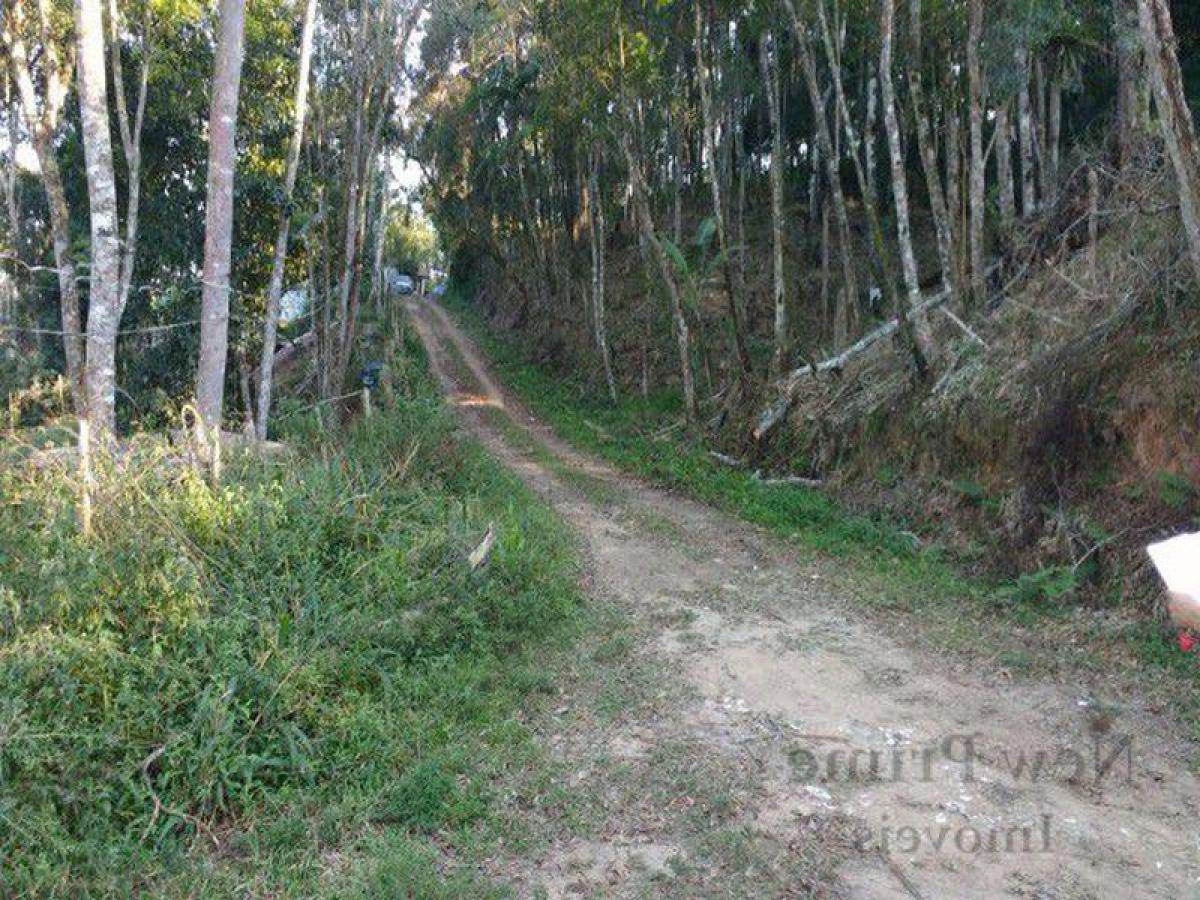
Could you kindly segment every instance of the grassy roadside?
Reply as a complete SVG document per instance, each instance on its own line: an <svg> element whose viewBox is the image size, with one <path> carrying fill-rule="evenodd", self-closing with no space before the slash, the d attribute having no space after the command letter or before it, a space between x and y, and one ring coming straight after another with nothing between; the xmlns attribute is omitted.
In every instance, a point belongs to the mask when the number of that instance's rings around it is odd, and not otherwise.
<svg viewBox="0 0 1200 900"><path fill-rule="evenodd" d="M130 458L103 480L92 539L77 535L70 482L61 472L17 466L0 470L0 757L0 892L7 896L154 895L171 896L491 896L498 891L453 862L477 859L505 838L499 785L540 753L522 712L557 690L546 663L590 632L590 614L579 602L575 553L559 520L509 473L457 433L423 366L409 366L396 406L339 434L317 431L308 417L296 417L284 438L293 449L283 460L232 459L220 489L152 453ZM491 524L498 538L488 567L473 574L465 558Z"/></svg>
<svg viewBox="0 0 1200 900"><path fill-rule="evenodd" d="M679 399L671 393L625 397L615 406L580 383L556 377L530 363L520 347L488 330L462 291L451 290L443 304L485 350L502 381L565 440L635 475L722 509L794 541L798 548L833 560L844 575L842 587L894 625L918 618L923 637L942 647L980 657L1009 675L1079 675L1171 698L1170 705L1200 734L1200 665L1175 647L1171 634L1154 622L1093 615L1091 611L1052 602L1031 592L965 575L934 544L918 542L901 521L874 520L848 510L818 491L798 486L765 483L750 474L714 460L707 448L675 426L681 418Z"/></svg>

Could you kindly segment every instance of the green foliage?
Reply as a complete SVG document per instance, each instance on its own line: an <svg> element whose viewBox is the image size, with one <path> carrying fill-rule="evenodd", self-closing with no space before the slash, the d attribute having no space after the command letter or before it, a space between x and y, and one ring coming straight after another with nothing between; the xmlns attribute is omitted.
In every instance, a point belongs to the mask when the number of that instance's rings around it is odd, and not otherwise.
<svg viewBox="0 0 1200 900"><path fill-rule="evenodd" d="M437 235L427 218L405 207L394 208L386 226L384 255L386 264L406 273L415 273L427 271L435 265L438 255Z"/></svg>
<svg viewBox="0 0 1200 900"><path fill-rule="evenodd" d="M1001 589L1001 596L1017 604L1053 603L1066 597L1076 590L1080 583L1080 574L1074 566L1058 565L1044 568L1032 573L1023 574L1012 584Z"/></svg>
<svg viewBox="0 0 1200 900"><path fill-rule="evenodd" d="M1190 480L1178 474L1169 472L1158 472L1155 477L1154 483L1158 498L1163 503L1174 510L1181 511L1188 509L1200 494Z"/></svg>
<svg viewBox="0 0 1200 900"><path fill-rule="evenodd" d="M570 634L577 617L572 556L560 524L509 475L454 435L449 418L426 380L419 395L339 436L318 433L296 418L286 460L232 459L226 483L215 489L152 442L101 474L93 539L78 535L70 478L49 469L4 468L0 478L0 675L6 688L0 702L0 848L6 890L22 894L74 896L151 887L203 867L214 885L253 873L263 893L315 894L322 848L353 847L366 830L406 861L416 852L397 832L472 828L488 810L488 773L527 738L510 720L512 709L536 686L537 648ZM464 558L490 523L498 540L487 570L470 573ZM216 840L227 850L217 862L203 854ZM374 870L359 883L396 880Z"/></svg>

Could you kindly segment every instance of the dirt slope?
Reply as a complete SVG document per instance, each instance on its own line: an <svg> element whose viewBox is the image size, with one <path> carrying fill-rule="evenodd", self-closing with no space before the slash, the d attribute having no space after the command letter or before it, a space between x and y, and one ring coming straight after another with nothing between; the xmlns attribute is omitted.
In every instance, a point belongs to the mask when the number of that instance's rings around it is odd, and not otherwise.
<svg viewBox="0 0 1200 900"><path fill-rule="evenodd" d="M617 759L632 769L671 765L666 748L681 746L716 776L738 773L731 825L766 850L754 869L714 865L681 823L686 812L669 807L649 811L627 794L615 804L600 840L560 837L532 857L498 862L495 874L515 884L519 896L671 896L1032 897L1200 897L1200 790L1182 746L1154 716L1138 708L1098 709L1078 685L1012 683L939 657L916 641L878 634L842 588L837 564L816 559L724 514L641 484L566 447L500 390L474 346L438 307L412 301L408 312L447 394L461 407L465 424L487 447L551 502L577 532L590 564L589 589L644 625L640 653L661 663L680 688L666 712L590 733L585 725L549 741L584 776L590 755ZM680 872L704 870L685 890Z"/></svg>

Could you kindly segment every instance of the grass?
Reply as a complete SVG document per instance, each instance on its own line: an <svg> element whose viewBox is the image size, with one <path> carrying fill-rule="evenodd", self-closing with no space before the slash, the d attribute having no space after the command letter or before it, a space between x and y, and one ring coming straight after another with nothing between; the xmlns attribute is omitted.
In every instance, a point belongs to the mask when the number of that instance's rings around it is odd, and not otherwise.
<svg viewBox="0 0 1200 900"><path fill-rule="evenodd" d="M284 460L235 459L219 488L152 449L102 467L93 537L79 535L69 474L19 465L0 468L0 854L0 893L13 896L154 895L171 896L492 896L498 891L453 862L485 851L502 839L496 784L539 753L520 711L555 689L544 676L547 657L570 646L589 626L577 590L575 553L560 522L511 475L459 435L422 366L409 366L395 407L336 434L317 430L308 416L294 417L284 438L293 449ZM472 574L464 559L491 523L498 538L488 567Z"/></svg>

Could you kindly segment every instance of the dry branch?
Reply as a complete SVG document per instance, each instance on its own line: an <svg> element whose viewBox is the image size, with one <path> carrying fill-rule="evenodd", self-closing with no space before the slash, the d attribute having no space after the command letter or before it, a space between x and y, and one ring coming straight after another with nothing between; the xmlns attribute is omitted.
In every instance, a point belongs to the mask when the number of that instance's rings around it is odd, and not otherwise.
<svg viewBox="0 0 1200 900"><path fill-rule="evenodd" d="M886 323L863 336L854 344L835 356L812 365L805 365L791 372L779 385L780 396L760 414L756 427L752 433L755 440L760 440L785 418L795 400L800 388L808 378L824 373L843 369L850 360L861 354L882 340L896 334L900 327L900 319L891 319ZM910 311L910 315L919 315L934 309L947 299L947 293L942 291L924 300Z"/></svg>

